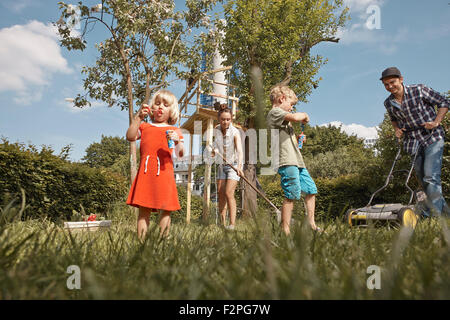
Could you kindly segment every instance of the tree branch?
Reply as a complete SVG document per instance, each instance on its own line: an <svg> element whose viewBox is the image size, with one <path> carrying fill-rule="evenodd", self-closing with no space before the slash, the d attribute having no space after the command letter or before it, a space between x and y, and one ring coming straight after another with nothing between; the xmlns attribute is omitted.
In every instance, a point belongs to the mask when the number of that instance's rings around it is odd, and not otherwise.
<svg viewBox="0 0 450 320"><path fill-rule="evenodd" d="M325 38L321 38L315 41L314 41L310 44L304 46L300 49L300 53L298 56L291 60L286 63L285 68L285 75L284 79L279 83L282 85L288 85L290 82L292 78L292 66L294 62L301 59L309 52L312 47L322 42L331 42L338 43L340 39L338 38L332 37L329 37Z"/></svg>
<svg viewBox="0 0 450 320"><path fill-rule="evenodd" d="M161 78L160 84L157 85L151 88L150 87L150 73L151 73L144 55L144 51L142 48L142 56L143 54L142 61L143 65L146 72L146 86L144 102L146 104L148 104L150 97L151 92L154 90L163 86L167 75L168 70L166 69L163 74ZM182 33L181 31L177 36L172 45L172 46L169 57L169 66L174 52L175 46L180 37Z"/></svg>

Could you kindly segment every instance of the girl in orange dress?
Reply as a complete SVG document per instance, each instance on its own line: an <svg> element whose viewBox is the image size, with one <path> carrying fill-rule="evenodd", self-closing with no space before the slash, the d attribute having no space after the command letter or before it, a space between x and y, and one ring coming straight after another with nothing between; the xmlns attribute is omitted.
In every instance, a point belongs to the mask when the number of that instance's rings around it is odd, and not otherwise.
<svg viewBox="0 0 450 320"><path fill-rule="evenodd" d="M174 174L172 156L173 148L169 148L168 142L170 138L174 143L175 151L178 157L183 157L184 151L183 137L180 130L172 125L178 120L179 113L178 102L175 96L169 90L160 90L152 96L149 106L144 104L135 115L126 134L127 140L134 141L141 138L140 149L140 164L136 177L133 182L126 203L139 208L139 214L137 224L137 232L140 239L144 238L148 229L150 213L160 210L160 235L167 236L169 232L171 219L170 213L180 209ZM142 122L147 115L151 117L152 123Z"/></svg>

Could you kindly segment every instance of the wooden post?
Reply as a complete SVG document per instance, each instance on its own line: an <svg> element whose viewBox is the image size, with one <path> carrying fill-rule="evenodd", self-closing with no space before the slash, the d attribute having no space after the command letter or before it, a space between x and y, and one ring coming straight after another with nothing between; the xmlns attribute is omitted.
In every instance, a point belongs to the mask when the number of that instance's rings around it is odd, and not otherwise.
<svg viewBox="0 0 450 320"><path fill-rule="evenodd" d="M188 175L187 196L187 200L186 219L186 223L190 224L191 207L191 203L192 183L192 176L191 178L192 172L192 164L193 158L192 153L193 137L193 133L190 133L189 157L188 171Z"/></svg>
<svg viewBox="0 0 450 320"><path fill-rule="evenodd" d="M233 99L232 100L232 119L235 120L236 118L236 111L237 103L235 99ZM235 98L235 89L232 87L231 86L232 96L234 98Z"/></svg>
<svg viewBox="0 0 450 320"><path fill-rule="evenodd" d="M233 121L236 120L236 104L237 104L235 100L232 100L232 117Z"/></svg>
<svg viewBox="0 0 450 320"><path fill-rule="evenodd" d="M204 197L203 214L203 218L204 222L206 222L208 218L210 209L210 198L211 192L210 188L211 180L211 164L207 161L205 166L204 187L203 195ZM213 128L213 119L209 118L207 121L207 128L206 145L212 146Z"/></svg>
<svg viewBox="0 0 450 320"><path fill-rule="evenodd" d="M201 80L199 77L197 87L197 95L196 108L196 112L199 112L200 99L201 87Z"/></svg>
<svg viewBox="0 0 450 320"><path fill-rule="evenodd" d="M256 213L257 209L257 195L256 191L251 188L247 183L245 186L243 197L242 199L243 203L243 208L242 215L245 217L250 217L254 213ZM256 181L256 166L249 163L249 158L250 142L247 136L245 140L244 155L244 164L243 171L245 176L248 181L255 183Z"/></svg>

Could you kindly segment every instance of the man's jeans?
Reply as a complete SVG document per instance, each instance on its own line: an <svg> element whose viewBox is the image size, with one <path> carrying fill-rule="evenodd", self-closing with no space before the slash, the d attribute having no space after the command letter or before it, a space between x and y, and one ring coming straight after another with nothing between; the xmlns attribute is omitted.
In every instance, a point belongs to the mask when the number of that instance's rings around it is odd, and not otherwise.
<svg viewBox="0 0 450 320"><path fill-rule="evenodd" d="M444 140L441 139L425 148L421 146L418 152L415 164L415 170L418 178L427 197L426 209L421 213L425 216L435 215L439 216L443 213L448 215L450 212L449 208L442 194L441 177L441 172L444 144Z"/></svg>

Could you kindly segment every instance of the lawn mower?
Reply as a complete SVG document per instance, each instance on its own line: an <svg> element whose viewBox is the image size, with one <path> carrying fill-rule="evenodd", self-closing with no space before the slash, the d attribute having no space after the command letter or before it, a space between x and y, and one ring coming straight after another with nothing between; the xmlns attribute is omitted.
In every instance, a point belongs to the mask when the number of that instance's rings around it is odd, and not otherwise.
<svg viewBox="0 0 450 320"><path fill-rule="evenodd" d="M377 223L381 222L388 223L392 223L403 226L408 226L412 228L416 226L419 216L415 211L416 206L412 204L414 198L418 203L418 197L415 191L411 189L408 183L412 173L419 147L415 153L409 170L398 170L394 171L395 164L401 157L401 146L399 143L399 148L387 178L384 185L372 194L368 204L365 207L356 209L348 209L345 215L345 222L352 226L366 226L370 223ZM405 185L411 194L408 206L400 203L378 204L372 205L372 201L376 195L387 187L395 172L408 172Z"/></svg>

